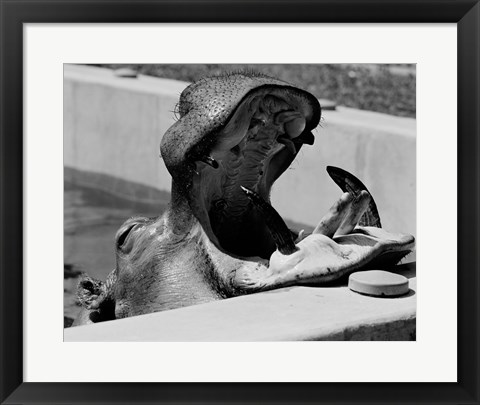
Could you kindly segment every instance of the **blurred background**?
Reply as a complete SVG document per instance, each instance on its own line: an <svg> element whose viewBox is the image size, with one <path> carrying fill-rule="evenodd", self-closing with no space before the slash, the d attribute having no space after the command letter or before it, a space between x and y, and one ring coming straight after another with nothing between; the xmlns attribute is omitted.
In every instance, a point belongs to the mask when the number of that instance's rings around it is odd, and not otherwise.
<svg viewBox="0 0 480 405"><path fill-rule="evenodd" d="M166 64L159 65L131 64L125 65L113 64L107 65L92 65L113 69L130 68L139 73L156 77L173 79L192 82L209 75L219 75L226 71L252 71L261 72L299 86L315 95L320 99L329 99L342 106L384 113L398 116L415 117L416 109L416 70L415 65L409 64L326 64L322 65L314 64L237 64L233 65L221 64L190 64L186 65Z"/></svg>
<svg viewBox="0 0 480 405"><path fill-rule="evenodd" d="M124 221L134 215L158 216L164 211L169 200L170 177L159 157L159 145L162 136L175 120L175 106L182 90L191 82L206 76L235 71L255 71L273 76L309 91L320 99L323 110L320 126L314 133L316 139L314 147L304 146L295 161L273 187L271 202L292 227L310 230L341 193L324 171L327 164L341 167L356 175L366 184L376 201L384 227L389 231L416 234L416 68L410 64L339 64L313 65L285 64L265 65L173 64L151 65L134 64L122 65L99 65L65 65L64 70L64 305L64 326L69 327L79 310L74 293L79 276L83 271L101 280L115 267L114 235Z"/></svg>

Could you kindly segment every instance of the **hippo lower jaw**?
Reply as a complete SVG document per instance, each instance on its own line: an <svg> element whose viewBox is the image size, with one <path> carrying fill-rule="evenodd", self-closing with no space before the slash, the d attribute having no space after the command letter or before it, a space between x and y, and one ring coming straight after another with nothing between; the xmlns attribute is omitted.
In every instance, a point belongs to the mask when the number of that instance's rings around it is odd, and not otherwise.
<svg viewBox="0 0 480 405"><path fill-rule="evenodd" d="M302 240L296 246L298 250L289 255L282 254L277 250L271 255L268 267L263 269L263 272L241 271L236 274L238 286L246 290L263 290L294 285L323 285L336 280L357 270L362 270L370 268L384 268L394 265L411 252L414 247L414 239L411 235L393 234L374 227L357 227L348 235L336 236L332 238L322 234L313 234Z"/></svg>

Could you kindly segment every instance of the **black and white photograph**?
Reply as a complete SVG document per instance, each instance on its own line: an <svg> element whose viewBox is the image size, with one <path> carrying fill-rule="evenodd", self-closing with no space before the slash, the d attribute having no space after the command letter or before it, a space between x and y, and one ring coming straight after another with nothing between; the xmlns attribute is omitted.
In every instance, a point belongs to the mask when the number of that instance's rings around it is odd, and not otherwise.
<svg viewBox="0 0 480 405"><path fill-rule="evenodd" d="M417 321L416 242L416 68L415 64L64 64L64 340L74 342L102 341L225 342L344 340L415 341Z"/></svg>

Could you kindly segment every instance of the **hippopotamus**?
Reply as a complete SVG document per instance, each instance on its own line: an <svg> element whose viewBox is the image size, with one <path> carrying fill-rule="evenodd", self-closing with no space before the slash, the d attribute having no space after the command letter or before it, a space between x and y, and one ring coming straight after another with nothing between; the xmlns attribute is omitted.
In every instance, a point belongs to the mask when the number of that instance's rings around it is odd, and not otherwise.
<svg viewBox="0 0 480 405"><path fill-rule="evenodd" d="M116 266L104 282L85 276L79 282L78 297L83 308L74 325L110 320L166 310L295 285L326 285L355 271L394 264L413 250L415 241L412 235L390 233L381 228L380 220L374 200L362 182L351 174L339 168L327 167L328 172L343 192L310 235L290 229L270 203L270 192L273 184L290 165L304 145L311 145L316 141L312 131L318 126L321 116L321 107L317 98L308 92L283 81L262 74L248 73L235 73L201 79L190 85L181 94L177 107L178 119L163 136L160 147L161 156L172 178L171 200L167 209L161 216L153 218L135 217L128 219L120 228L115 236Z"/></svg>

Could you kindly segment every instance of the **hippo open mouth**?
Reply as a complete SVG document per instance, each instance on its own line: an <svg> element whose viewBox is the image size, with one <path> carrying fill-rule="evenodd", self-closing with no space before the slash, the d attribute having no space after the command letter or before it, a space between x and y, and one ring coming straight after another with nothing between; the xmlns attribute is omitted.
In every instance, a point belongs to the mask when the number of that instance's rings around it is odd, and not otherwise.
<svg viewBox="0 0 480 405"><path fill-rule="evenodd" d="M244 192L243 187L256 193L266 201L270 201L270 191L274 182L288 167L304 143L313 144L314 138L310 130L318 124L320 112L313 102L298 92L288 89L264 87L250 93L243 99L216 136L216 141L197 163L191 193L196 213L211 240L230 254L241 257L252 257L257 256L268 259L276 248L272 237L265 222L264 215Z"/></svg>
<svg viewBox="0 0 480 405"><path fill-rule="evenodd" d="M389 233L380 228L380 219L373 199L361 181L341 168L327 167L328 172L344 193L320 221L311 236L290 230L270 203L270 192L273 184L290 165L304 144L311 145L315 142L312 131L320 122L321 110L318 100L312 94L265 75L237 73L202 79L190 85L182 92L178 106L179 119L166 132L161 141L161 155L172 178L172 193L170 205L163 215L156 218L131 218L122 225L116 236L117 266L104 283L87 277L79 285L79 299L85 309L78 322L93 322L136 315L207 302L218 299L292 285L321 284L337 279L356 270L395 264L414 248L414 238L410 235Z"/></svg>
<svg viewBox="0 0 480 405"><path fill-rule="evenodd" d="M287 169L304 143L313 144L314 138L311 132L319 123L321 110L318 101L309 93L267 76L239 74L208 78L208 90L203 85L207 79L203 79L190 86L182 93L178 107L180 119L167 133L162 141L162 155L168 168L175 167L171 172L173 179L177 178L187 192L190 205L209 237L217 246L231 255L239 257L255 257L268 258L275 249L275 244L261 213L241 189L245 187L257 193L266 201L270 201L270 190L275 180ZM171 164L169 156L174 142L178 150L178 132L192 134L191 143L186 144L180 170L178 164Z"/></svg>
<svg viewBox="0 0 480 405"><path fill-rule="evenodd" d="M167 133L162 141L162 155L173 177L184 191L194 214L211 241L228 255L242 259L257 258L269 259L276 250L293 253L296 249L294 241L300 242L297 232L288 230L281 218L270 204L270 192L273 184L295 159L303 144L311 145L315 142L312 131L320 122L321 110L318 100L309 93L267 76L235 74L201 80L188 87L181 95L178 107L180 119ZM329 173L337 184L357 198L365 186L350 174L339 169L330 168ZM380 256L388 261L406 255L412 245L412 238L402 239L394 243L395 236ZM369 203L358 201L352 206L357 208L365 205L361 224L380 227L378 214L371 198ZM355 240L369 246L379 237L366 229L356 231ZM180 164L170 164L171 145L174 141L177 147L182 144L184 154ZM359 184L356 188L347 190L345 183L346 178ZM191 142L179 142L178 132L186 134Z"/></svg>

